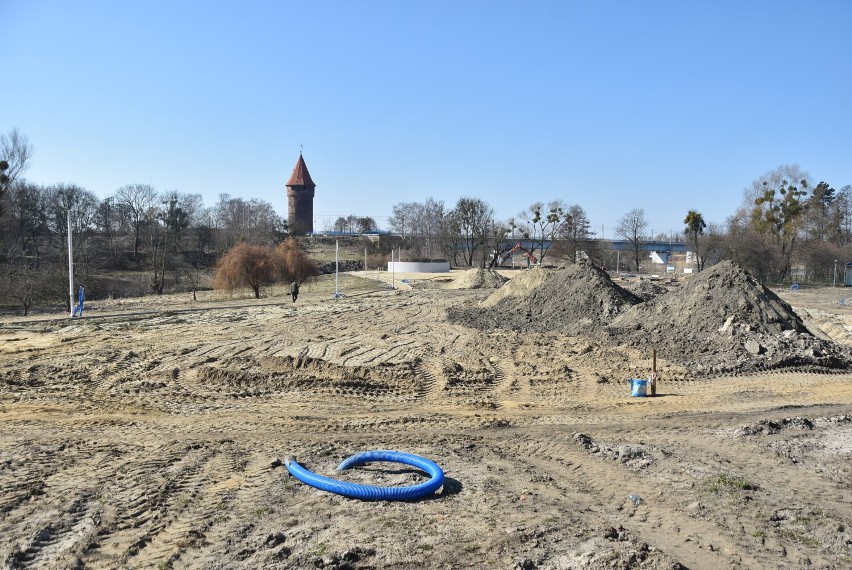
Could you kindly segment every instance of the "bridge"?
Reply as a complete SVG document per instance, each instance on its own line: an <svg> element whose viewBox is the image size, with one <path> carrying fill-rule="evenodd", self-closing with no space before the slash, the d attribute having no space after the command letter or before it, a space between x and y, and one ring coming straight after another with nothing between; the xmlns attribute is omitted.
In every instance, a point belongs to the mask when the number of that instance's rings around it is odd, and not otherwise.
<svg viewBox="0 0 852 570"><path fill-rule="evenodd" d="M642 241L639 248L643 251L654 252L677 253L684 253L688 251L686 242L680 241ZM633 251L633 243L627 240L610 240L612 244L612 251Z"/></svg>

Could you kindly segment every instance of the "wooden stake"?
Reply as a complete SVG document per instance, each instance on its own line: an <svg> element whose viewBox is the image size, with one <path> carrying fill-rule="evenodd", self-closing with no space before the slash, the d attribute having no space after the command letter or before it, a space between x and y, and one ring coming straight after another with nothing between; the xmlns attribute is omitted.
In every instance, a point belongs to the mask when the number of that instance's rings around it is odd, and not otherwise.
<svg viewBox="0 0 852 570"><path fill-rule="evenodd" d="M656 356L656 349L653 349L652 354L652 374L651 393L652 397L656 395L657 380Z"/></svg>

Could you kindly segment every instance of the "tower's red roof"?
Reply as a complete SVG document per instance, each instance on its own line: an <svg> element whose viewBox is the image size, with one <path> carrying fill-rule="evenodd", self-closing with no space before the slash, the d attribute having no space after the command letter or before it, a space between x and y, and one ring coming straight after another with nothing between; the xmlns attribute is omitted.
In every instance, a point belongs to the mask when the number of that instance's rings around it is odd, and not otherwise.
<svg viewBox="0 0 852 570"><path fill-rule="evenodd" d="M312 180L306 165L301 154L300 155L290 178L286 184L286 186L304 186L315 187L316 185Z"/></svg>

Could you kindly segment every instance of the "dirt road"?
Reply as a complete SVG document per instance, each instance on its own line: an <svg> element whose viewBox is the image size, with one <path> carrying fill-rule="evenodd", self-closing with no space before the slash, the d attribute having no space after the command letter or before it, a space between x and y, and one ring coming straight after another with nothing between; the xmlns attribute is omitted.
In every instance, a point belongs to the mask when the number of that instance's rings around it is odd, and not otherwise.
<svg viewBox="0 0 852 570"><path fill-rule="evenodd" d="M134 304L96 303L84 319L45 318L0 320L0 561L10 568L427 568L703 568L852 568L852 373L781 372L697 380L659 355L662 381L656 398L631 398L627 378L647 376L652 356L575 337L496 330L485 332L448 323L446 312L481 301L492 291L414 287L401 291L355 276L344 276L340 288L347 296L332 300L333 276L304 287L296 305L283 290L270 290L264 300L166 297L153 312ZM361 502L322 492L290 478L279 460L294 454L304 466L328 476L345 456L368 449L396 449L426 456L443 466L447 479L441 493L417 502ZM782 292L800 315L836 341L848 344L851 319L841 289ZM402 485L423 480L417 471L392 464L377 464L336 476L369 484Z"/></svg>

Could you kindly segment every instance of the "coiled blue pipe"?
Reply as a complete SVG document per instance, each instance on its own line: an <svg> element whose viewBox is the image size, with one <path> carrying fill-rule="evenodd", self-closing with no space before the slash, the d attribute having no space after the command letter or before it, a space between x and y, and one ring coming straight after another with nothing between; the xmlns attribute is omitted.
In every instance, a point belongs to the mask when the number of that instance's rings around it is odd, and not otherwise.
<svg viewBox="0 0 852 570"><path fill-rule="evenodd" d="M413 466L423 470L431 476L428 481L414 485L402 487L384 487L345 482L319 475L304 468L292 457L285 458L285 462L289 473L301 481L316 488L348 497L365 500L410 500L420 498L433 493L444 484L444 474L440 466L428 459L409 453L385 450L375 450L355 454L344 460L335 470L340 471L372 461L380 461L401 463Z"/></svg>

